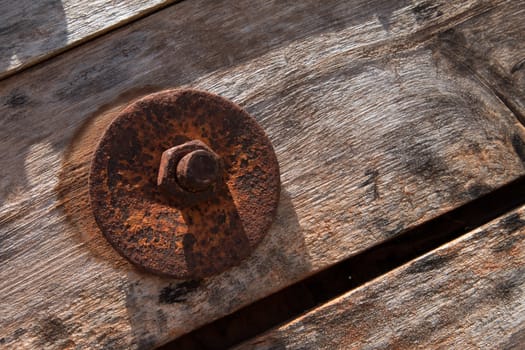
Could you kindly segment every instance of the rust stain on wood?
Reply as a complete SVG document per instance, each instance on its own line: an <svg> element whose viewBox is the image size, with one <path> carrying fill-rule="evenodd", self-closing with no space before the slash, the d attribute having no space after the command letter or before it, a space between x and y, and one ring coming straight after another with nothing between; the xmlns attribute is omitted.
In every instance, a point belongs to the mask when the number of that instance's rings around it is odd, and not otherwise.
<svg viewBox="0 0 525 350"><path fill-rule="evenodd" d="M98 144L100 137L119 113L130 101L160 89L158 86L147 85L128 90L116 97L112 103L101 105L78 129L71 139L71 143L65 152L59 176L59 181L55 190L58 196L57 207L64 211L66 220L76 229L78 242L87 246L93 256L110 264L115 268L121 267L125 262L111 247L100 231L94 219L90 204L88 183L89 165Z"/></svg>

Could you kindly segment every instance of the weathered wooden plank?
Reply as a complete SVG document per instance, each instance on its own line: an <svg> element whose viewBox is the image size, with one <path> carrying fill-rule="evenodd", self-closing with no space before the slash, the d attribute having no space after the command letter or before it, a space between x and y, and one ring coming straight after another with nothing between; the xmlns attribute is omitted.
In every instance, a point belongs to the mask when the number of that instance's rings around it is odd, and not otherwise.
<svg viewBox="0 0 525 350"><path fill-rule="evenodd" d="M173 2L175 0L120 0L116 1L110 0L79 1L65 0L41 0L37 1L29 0L0 0L0 27L0 79L22 69L59 53L69 48L124 24Z"/></svg>
<svg viewBox="0 0 525 350"><path fill-rule="evenodd" d="M489 13L485 16L474 19L442 33L435 46L436 55L445 55L449 61L454 62L456 74L476 74L483 83L491 87L525 125L525 42L524 38L525 28L524 21L516 22L507 20L509 15L515 18L525 18L525 9L521 1L510 1L507 5L505 13L496 11Z"/></svg>
<svg viewBox="0 0 525 350"><path fill-rule="evenodd" d="M12 347L82 347L145 348L165 342L367 248L523 175L524 130L511 112L490 89L474 76L455 74L451 62L433 53L437 35L471 18L493 12L507 13L505 7L494 1L466 1L458 5L444 1L431 4L393 1L310 1L298 3L266 2L243 1L185 1L8 79L0 86L0 222L2 245L0 340ZM87 176L91 154L102 131L122 105L144 93L174 86L190 86L218 93L244 106L267 131L276 149L282 172L282 196L277 219L264 242L245 263L213 278L189 283L151 276L133 268L112 250L94 225L87 199ZM521 18L509 15L507 19L519 25Z"/></svg>
<svg viewBox="0 0 525 350"><path fill-rule="evenodd" d="M522 349L525 343L525 206L506 215L379 278L324 305L289 323L240 345L238 349L426 349L432 348L455 349Z"/></svg>

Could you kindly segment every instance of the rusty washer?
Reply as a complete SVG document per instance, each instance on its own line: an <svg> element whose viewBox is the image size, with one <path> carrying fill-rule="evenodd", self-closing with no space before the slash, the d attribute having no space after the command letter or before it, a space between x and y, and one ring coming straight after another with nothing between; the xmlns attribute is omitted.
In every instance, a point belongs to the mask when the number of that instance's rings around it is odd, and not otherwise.
<svg viewBox="0 0 525 350"><path fill-rule="evenodd" d="M218 96L195 90L178 89L165 91L147 96L131 104L120 113L105 132L94 155L90 176L90 195L92 209L97 223L104 235L116 250L133 263L151 272L183 279L208 277L239 263L250 254L266 233L276 213L280 186L278 162L268 138L253 118L235 104Z"/></svg>

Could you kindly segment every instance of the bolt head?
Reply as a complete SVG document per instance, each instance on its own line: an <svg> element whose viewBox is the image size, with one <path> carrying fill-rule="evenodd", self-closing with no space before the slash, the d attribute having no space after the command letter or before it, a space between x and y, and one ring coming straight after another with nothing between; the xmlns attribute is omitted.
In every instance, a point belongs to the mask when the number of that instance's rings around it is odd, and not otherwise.
<svg viewBox="0 0 525 350"><path fill-rule="evenodd" d="M219 156L208 147L204 142L197 140L193 140L171 148L163 152L159 169L157 180L157 184L161 191L168 194L181 205L192 205L208 198L213 195L218 184L221 179L221 162Z"/></svg>
<svg viewBox="0 0 525 350"><path fill-rule="evenodd" d="M216 182L219 175L219 160L216 154L203 149L199 149L185 155L177 164L177 183L184 189L191 192L200 192L205 190L211 186Z"/></svg>

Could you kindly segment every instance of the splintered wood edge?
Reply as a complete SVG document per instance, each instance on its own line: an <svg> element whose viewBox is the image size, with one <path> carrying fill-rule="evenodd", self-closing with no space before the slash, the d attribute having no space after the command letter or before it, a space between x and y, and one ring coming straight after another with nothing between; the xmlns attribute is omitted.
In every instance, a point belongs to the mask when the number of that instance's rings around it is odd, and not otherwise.
<svg viewBox="0 0 525 350"><path fill-rule="evenodd" d="M339 1L302 3L292 6L281 3L235 1L218 8L215 3L196 0L178 4L4 81L0 88L2 120L0 131L0 220L2 227L2 246L0 338L5 345L20 348L79 346L83 347L146 348L162 344L376 244L524 175L525 133L509 109L476 74L457 64L439 44L444 39L440 34L478 15L493 20L487 30L496 30L502 20L512 22L518 27L524 25L519 15L520 3L470 1L457 6L445 1L428 6L377 2L376 7ZM110 247L93 223L87 200L87 176L93 148L113 110L143 94L177 86L191 86L221 95L243 106L264 128L273 143L281 165L283 189L276 222L254 254L240 266L215 277L199 281L179 281L151 276L133 268ZM515 57L523 56L520 46L515 46ZM484 44L477 36L471 46Z"/></svg>
<svg viewBox="0 0 525 350"><path fill-rule="evenodd" d="M525 343L525 205L519 209L501 217L369 283L309 312L303 316L240 345L235 349L298 349L313 348L317 349L412 348L487 348L518 349Z"/></svg>

